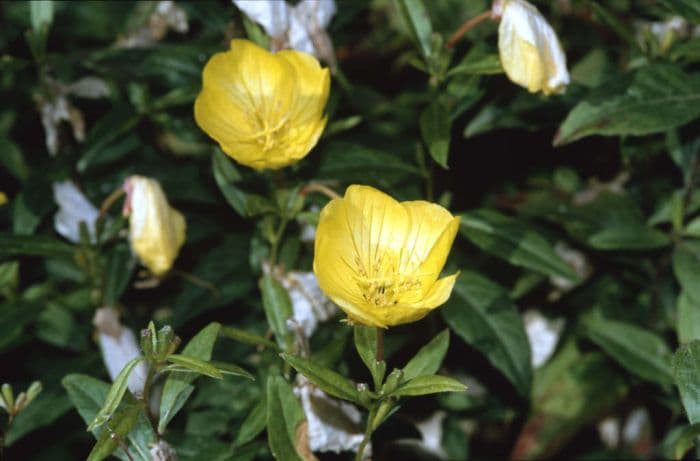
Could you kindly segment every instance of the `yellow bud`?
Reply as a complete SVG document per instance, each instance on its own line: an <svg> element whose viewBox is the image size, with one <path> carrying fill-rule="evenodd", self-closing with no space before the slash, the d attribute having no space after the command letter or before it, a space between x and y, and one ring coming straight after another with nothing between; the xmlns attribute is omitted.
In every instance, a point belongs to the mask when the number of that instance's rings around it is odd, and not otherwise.
<svg viewBox="0 0 700 461"><path fill-rule="evenodd" d="M541 92L547 95L563 92L570 81L566 65L566 58L556 34L552 28L536 7L524 0L497 0L493 2L492 16L500 19L498 44L501 63L509 79L532 92Z"/></svg>
<svg viewBox="0 0 700 461"><path fill-rule="evenodd" d="M389 196L371 187L354 185L346 190L344 197L332 200L322 210L316 236L313 267L322 290L348 315L349 321L369 326L384 327L417 321L448 300L458 273L439 279L459 226L459 220L439 205L423 201L398 202Z"/></svg>
<svg viewBox="0 0 700 461"><path fill-rule="evenodd" d="M233 39L229 51L215 54L204 67L202 89L195 102L195 120L202 130L219 143L222 150L239 163L258 170L269 169L278 169L296 162L307 155L317 142L325 126L327 119L323 113L329 94L330 78L328 69L322 68L316 58L308 54L292 50L285 50L273 54L247 40Z"/></svg>
<svg viewBox="0 0 700 461"><path fill-rule="evenodd" d="M183 215L170 206L166 197L158 181L150 178L135 175L128 178L125 182L125 187L128 197L125 206L125 214L130 215L130 240L133 251L137 254L142 263L156 276L161 276L170 270L185 239L186 225Z"/></svg>

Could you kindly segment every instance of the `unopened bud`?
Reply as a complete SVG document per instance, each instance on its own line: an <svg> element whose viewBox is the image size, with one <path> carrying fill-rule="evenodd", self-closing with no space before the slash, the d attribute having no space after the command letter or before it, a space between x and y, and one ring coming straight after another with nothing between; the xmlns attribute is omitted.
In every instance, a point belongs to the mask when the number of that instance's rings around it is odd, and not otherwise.
<svg viewBox="0 0 700 461"><path fill-rule="evenodd" d="M382 393L388 394L394 391L401 383L403 376L403 371L400 369L394 369L389 375L386 380L382 388Z"/></svg>

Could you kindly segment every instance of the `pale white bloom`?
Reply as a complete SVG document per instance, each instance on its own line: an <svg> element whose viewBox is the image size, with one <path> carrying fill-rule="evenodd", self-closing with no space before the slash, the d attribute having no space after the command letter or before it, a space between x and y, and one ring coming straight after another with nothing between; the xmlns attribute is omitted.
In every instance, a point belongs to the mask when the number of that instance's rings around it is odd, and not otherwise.
<svg viewBox="0 0 700 461"><path fill-rule="evenodd" d="M307 338L311 337L320 322L326 321L333 317L338 311L337 306L327 298L320 288L315 274L311 272L292 271L282 276L280 282L288 292L293 306L293 319L297 325L303 329L304 334Z"/></svg>
<svg viewBox="0 0 700 461"><path fill-rule="evenodd" d="M636 407L628 416L622 431L622 438L626 446L631 447L635 445L648 434L651 429L651 420L648 411L642 407Z"/></svg>
<svg viewBox="0 0 700 461"><path fill-rule="evenodd" d="M614 417L607 417L598 423L597 428L600 438L604 445L610 449L614 449L618 447L620 440L620 422L618 418Z"/></svg>
<svg viewBox="0 0 700 461"><path fill-rule="evenodd" d="M56 155L60 147L59 128L62 122L68 122L72 128L73 136L77 141L82 142L85 138L85 122L82 112L71 104L69 96L96 99L105 97L110 94L110 89L104 80L97 77L86 77L69 84L65 84L47 77L43 80L47 91L47 95L38 96L37 100L45 133L45 142L50 155Z"/></svg>
<svg viewBox="0 0 700 461"><path fill-rule="evenodd" d="M533 367L537 368L545 364L554 352L564 326L564 318L559 318L551 320L544 316L539 311L533 310L529 310L523 313L523 319L527 336L531 347L531 362Z"/></svg>
<svg viewBox="0 0 700 461"><path fill-rule="evenodd" d="M532 92L540 92L547 94L562 93L570 81L565 55L555 32L536 7L524 0L494 0L492 7L492 16L501 20L499 27L498 44L501 63L509 79Z"/></svg>
<svg viewBox="0 0 700 461"><path fill-rule="evenodd" d="M362 417L360 412L356 406L336 399L329 396L312 384L303 375L297 375L297 383L294 389L295 395L299 398L308 423L308 434L309 448L315 452L330 452L339 453L343 451L357 451L364 437L363 430L361 425ZM371 444L368 444L364 451L365 456L371 456Z"/></svg>
<svg viewBox="0 0 700 461"><path fill-rule="evenodd" d="M95 238L95 223L99 216L99 211L76 186L74 182L67 180L53 183L53 192L54 200L59 208L54 217L54 227L56 232L71 242L76 243L80 242L80 223L84 221L92 242Z"/></svg>
<svg viewBox="0 0 700 461"><path fill-rule="evenodd" d="M575 282L563 277L557 276L550 276L549 280L552 285L563 292L570 291L591 274L592 268L586 256L581 252L571 247L563 241L555 243L554 249L558 256L572 268L580 280Z"/></svg>
<svg viewBox="0 0 700 461"><path fill-rule="evenodd" d="M111 379L114 380L129 361L141 355L140 347L133 332L120 324L116 310L109 307L104 307L97 310L93 319L93 323L97 329L98 339L104 363ZM148 370L145 362L140 362L132 371L128 380L128 388L135 396L140 396L143 392Z"/></svg>
<svg viewBox="0 0 700 461"><path fill-rule="evenodd" d="M177 455L175 451L167 442L160 438L157 443L150 447L149 452L151 456L151 461L178 461Z"/></svg>
<svg viewBox="0 0 700 461"><path fill-rule="evenodd" d="M261 25L272 40L271 46L273 51L290 48L311 54L324 60L330 64L334 65L334 57L332 45L329 37L325 30L329 24L336 11L336 5L334 0L303 0L293 7L283 0L233 0L233 3L251 19Z"/></svg>

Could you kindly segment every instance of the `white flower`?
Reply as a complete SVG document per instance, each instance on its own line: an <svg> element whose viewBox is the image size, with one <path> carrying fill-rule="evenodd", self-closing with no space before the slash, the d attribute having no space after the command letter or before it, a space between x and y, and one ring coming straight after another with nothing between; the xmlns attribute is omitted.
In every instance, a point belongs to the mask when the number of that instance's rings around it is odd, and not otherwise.
<svg viewBox="0 0 700 461"><path fill-rule="evenodd" d="M552 28L536 7L524 0L495 0L492 7L492 16L500 19L498 44L501 63L509 79L533 92L542 92L546 95L563 92L570 81L566 65L566 58L556 34Z"/></svg>
<svg viewBox="0 0 700 461"><path fill-rule="evenodd" d="M523 315L523 319L527 336L530 343L531 351L531 363L534 368L538 368L546 363L554 352L564 326L564 319L562 318L551 320L542 315L539 311L533 310L528 310Z"/></svg>
<svg viewBox="0 0 700 461"><path fill-rule="evenodd" d="M233 3L251 19L261 25L272 40L271 46L274 51L286 48L290 48L311 54L324 60L334 67L335 59L331 42L325 30L336 11L336 5L334 0L303 0L295 6L291 6L283 0L233 0Z"/></svg>
<svg viewBox="0 0 700 461"><path fill-rule="evenodd" d="M308 424L308 434L309 448L315 452L329 452L339 453L343 451L357 451L364 437L363 430L361 424L362 416L357 407L349 403L334 399L312 384L303 375L297 375L297 383L294 389L295 394L300 399ZM364 450L364 456L371 456L371 443Z"/></svg>
<svg viewBox="0 0 700 461"><path fill-rule="evenodd" d="M68 180L53 183L53 190L54 200L59 208L54 217L54 227L56 232L71 242L76 243L80 242L80 223L84 222L87 228L91 241L95 241L95 223L99 216L99 211L85 196L72 181Z"/></svg>
<svg viewBox="0 0 700 461"><path fill-rule="evenodd" d="M316 277L313 272L302 272L292 271L281 277L280 282L288 292L293 306L293 318L296 324L302 328L305 336L309 338L315 331L319 322L327 321L338 312L337 306L327 298L320 288Z"/></svg>
<svg viewBox="0 0 700 461"><path fill-rule="evenodd" d="M93 319L93 323L97 329L98 337L104 363L112 380L114 380L128 362L141 355L140 349L133 332L120 324L117 313L111 307L104 307L97 310ZM139 396L143 393L146 378L148 370L144 362L139 362L129 376L127 387L134 395Z"/></svg>

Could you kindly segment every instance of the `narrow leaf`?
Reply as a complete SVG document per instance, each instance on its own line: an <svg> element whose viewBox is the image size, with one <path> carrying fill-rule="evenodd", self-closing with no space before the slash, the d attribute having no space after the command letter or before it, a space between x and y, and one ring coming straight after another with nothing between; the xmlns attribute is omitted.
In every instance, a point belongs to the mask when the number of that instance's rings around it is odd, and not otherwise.
<svg viewBox="0 0 700 461"><path fill-rule="evenodd" d="M409 381L419 376L426 375L431 375L438 371L447 351L449 346L449 330L445 329L422 348L418 352L408 363L403 369L403 381Z"/></svg>
<svg viewBox="0 0 700 461"><path fill-rule="evenodd" d="M94 419L89 425L87 430L90 431L103 424L110 418L119 405L127 389L127 385L129 376L137 364L144 360L144 357L136 357L127 363L115 379L102 407Z"/></svg>
<svg viewBox="0 0 700 461"><path fill-rule="evenodd" d="M158 427L158 432L162 434L170 420L174 417L188 399L194 388L191 384L198 376L196 373L171 373L168 377L163 388L161 399ZM220 327L220 323L211 323L194 336L182 350L182 356L190 357L206 361L210 360L212 352Z"/></svg>
<svg viewBox="0 0 700 461"><path fill-rule="evenodd" d="M274 458L279 461L303 461L296 449L295 443L297 426L304 420L303 411L290 385L281 376L269 376L267 384L267 420L268 442Z"/></svg>
<svg viewBox="0 0 700 461"><path fill-rule="evenodd" d="M686 412L687 417L691 424L700 423L700 340L695 340L679 348L674 355L672 362L672 366L676 384L679 389L682 402Z"/></svg>
<svg viewBox="0 0 700 461"><path fill-rule="evenodd" d="M168 356L166 360L194 372L214 378L222 378L223 376L216 367L207 362L191 357L176 354L172 354Z"/></svg>
<svg viewBox="0 0 700 461"><path fill-rule="evenodd" d="M493 211L485 209L480 209L463 214L460 223L460 233L483 250L508 261L513 264L547 275L563 277L573 281L577 280L577 276L573 269L558 256L550 243L529 226L514 219Z"/></svg>
<svg viewBox="0 0 700 461"><path fill-rule="evenodd" d="M422 0L396 0L396 4L399 11L410 30L412 37L418 48L421 54L425 58L431 57L432 51L432 27L428 13Z"/></svg>
<svg viewBox="0 0 700 461"><path fill-rule="evenodd" d="M453 378L437 375L423 375L415 378L397 388L391 395L398 396L416 396L423 395L446 392L464 392L468 387Z"/></svg>
<svg viewBox="0 0 700 461"><path fill-rule="evenodd" d="M512 382L519 394L526 397L530 392L532 375L530 346L519 313L505 291L499 286L475 273L463 272L458 278L451 298L441 310L444 319L455 333L468 344L483 353L490 362Z"/></svg>
<svg viewBox="0 0 700 461"><path fill-rule="evenodd" d="M274 334L280 348L287 351L293 341L292 335L287 326L287 320L291 318L293 314L292 305L288 293L280 283L269 274L265 274L260 281L260 289L262 293L262 301L268 323Z"/></svg>
<svg viewBox="0 0 700 461"><path fill-rule="evenodd" d="M421 134L431 156L441 167L447 169L447 165L452 124L449 111L437 98L423 112L420 117L420 124Z"/></svg>
<svg viewBox="0 0 700 461"><path fill-rule="evenodd" d="M670 365L671 353L664 341L655 334L638 326L604 318L599 315L592 315L585 318L583 322L588 338L599 346L623 367L633 374L647 380L661 384L669 384L673 381Z"/></svg>
<svg viewBox="0 0 700 461"><path fill-rule="evenodd" d="M353 383L338 373L328 368L322 366L310 360L284 353L280 355L293 367L300 373L327 393L336 397L354 402L359 403L359 393Z"/></svg>

